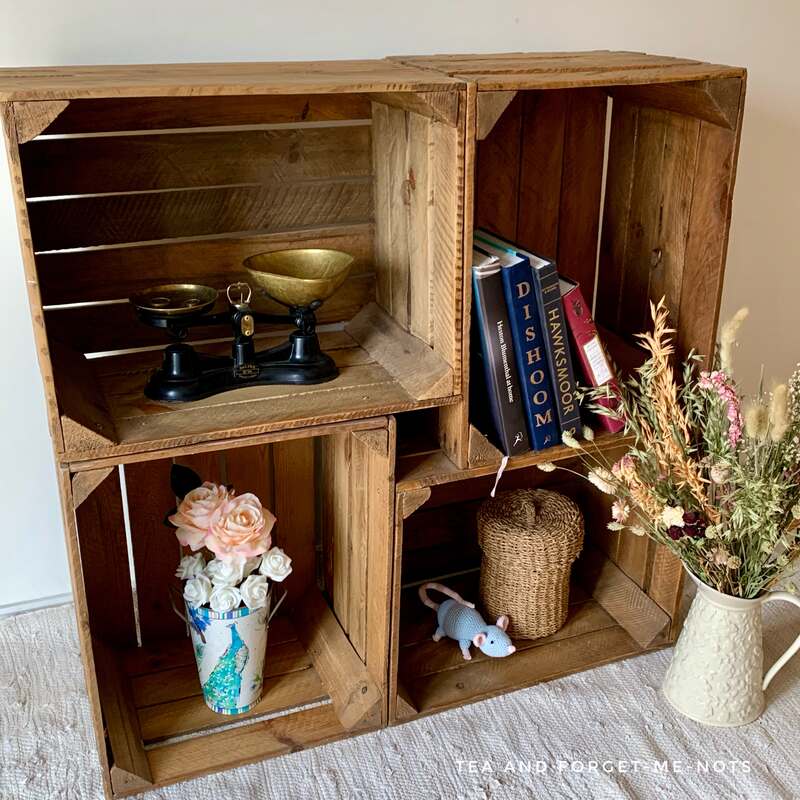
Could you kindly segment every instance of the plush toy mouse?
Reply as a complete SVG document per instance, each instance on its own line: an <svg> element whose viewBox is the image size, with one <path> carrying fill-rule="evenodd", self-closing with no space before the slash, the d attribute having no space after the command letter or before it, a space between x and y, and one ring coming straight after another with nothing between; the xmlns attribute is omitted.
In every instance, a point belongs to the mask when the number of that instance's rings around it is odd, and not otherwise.
<svg viewBox="0 0 800 800"><path fill-rule="evenodd" d="M457 640L465 660L471 660L470 645L474 643L486 656L497 657L505 657L515 652L515 648L506 632L510 618L502 614L494 625L487 624L471 602L466 601L455 592L440 583L428 582L419 587L419 597L425 605L437 611L437 627L433 637L433 641L438 641L444 636ZM427 589L433 589L448 596L440 605L428 598Z"/></svg>

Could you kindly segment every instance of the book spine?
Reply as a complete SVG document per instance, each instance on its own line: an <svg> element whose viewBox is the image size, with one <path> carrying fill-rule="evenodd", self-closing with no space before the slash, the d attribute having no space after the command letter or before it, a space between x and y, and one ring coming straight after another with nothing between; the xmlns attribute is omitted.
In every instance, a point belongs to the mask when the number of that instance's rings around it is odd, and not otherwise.
<svg viewBox="0 0 800 800"><path fill-rule="evenodd" d="M482 276L473 272L475 320L479 330L490 409L498 442L505 455L513 456L530 450L516 370L501 277L499 268L495 273Z"/></svg>
<svg viewBox="0 0 800 800"><path fill-rule="evenodd" d="M513 340L514 352L519 378L529 437L533 448L538 451L558 443L558 437L550 376L545 354L542 327L539 319L530 266L526 261L511 266L503 267L501 273Z"/></svg>
<svg viewBox="0 0 800 800"><path fill-rule="evenodd" d="M619 387L590 311L586 303L579 286L576 285L563 295L564 313L581 367L582 374L587 384L596 387L608 385L614 394L619 393ZM624 429L624 422L598 413L596 417L603 428L612 433L616 433ZM597 399L598 404L610 409L616 408L618 404L613 397Z"/></svg>
<svg viewBox="0 0 800 800"><path fill-rule="evenodd" d="M573 368L570 354L558 275L554 264L548 264L532 271L540 317L543 325L545 348L554 388L554 397L561 434L567 433L578 437L581 423Z"/></svg>

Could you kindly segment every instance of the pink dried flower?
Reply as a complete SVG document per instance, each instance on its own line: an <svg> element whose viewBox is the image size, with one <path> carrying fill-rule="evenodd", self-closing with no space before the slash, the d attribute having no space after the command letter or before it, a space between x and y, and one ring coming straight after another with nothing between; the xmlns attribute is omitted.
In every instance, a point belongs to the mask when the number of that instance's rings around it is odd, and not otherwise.
<svg viewBox="0 0 800 800"><path fill-rule="evenodd" d="M622 501L616 500L612 505L611 511L612 519L616 522L622 524L626 522L630 513L630 506Z"/></svg>
<svg viewBox="0 0 800 800"><path fill-rule="evenodd" d="M611 470L614 476L618 477L626 470L632 469L634 465L634 459L629 455L625 455L612 465Z"/></svg>
<svg viewBox="0 0 800 800"><path fill-rule="evenodd" d="M728 375L724 371L716 370L711 372L705 371L701 372L698 385L702 389L715 391L725 405L727 418L729 423L728 432L728 441L731 448L735 448L742 435L742 418L739 399Z"/></svg>

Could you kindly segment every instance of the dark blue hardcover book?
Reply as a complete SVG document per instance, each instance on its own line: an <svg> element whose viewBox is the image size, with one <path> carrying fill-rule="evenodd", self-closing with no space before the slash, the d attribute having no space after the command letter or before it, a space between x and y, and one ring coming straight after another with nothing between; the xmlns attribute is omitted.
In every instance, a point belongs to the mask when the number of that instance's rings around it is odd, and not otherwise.
<svg viewBox="0 0 800 800"><path fill-rule="evenodd" d="M515 253L486 244L481 237L483 231L476 231L474 247L479 251L497 258L501 266L501 276L512 335L515 359L520 382L528 433L534 450L539 451L558 443L560 439L556 421L552 386L547 363L543 332L538 316L538 310L533 288L531 269L528 259Z"/></svg>
<svg viewBox="0 0 800 800"><path fill-rule="evenodd" d="M545 349L554 391L553 395L561 433L568 433L578 438L581 434L581 422L577 391L561 295L558 273L554 262L492 236L481 233L481 239L496 247L509 250L529 260L538 310L544 334Z"/></svg>
<svg viewBox="0 0 800 800"><path fill-rule="evenodd" d="M529 451L530 445L525 422L525 416L514 359L510 328L503 290L500 266L480 253L475 253L473 263L473 324L477 329L486 384L486 392L494 436L490 436L505 455L512 456Z"/></svg>

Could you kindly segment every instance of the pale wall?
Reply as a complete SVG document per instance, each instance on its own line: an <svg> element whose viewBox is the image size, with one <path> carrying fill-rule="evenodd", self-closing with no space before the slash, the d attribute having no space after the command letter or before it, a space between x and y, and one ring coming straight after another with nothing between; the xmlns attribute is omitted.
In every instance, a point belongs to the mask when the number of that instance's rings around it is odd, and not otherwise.
<svg viewBox="0 0 800 800"><path fill-rule="evenodd" d="M773 0L761 3L726 0L628 0L536 2L528 0L437 2L433 0L391 2L215 2L151 0L100 3L2 0L0 18L0 66L27 65L365 57L415 53L591 49L605 48L648 51L746 66L749 70L747 105L737 184L723 310L726 314L747 303L752 311L740 352L740 374L752 382L764 361L768 375L784 375L800 357L800 342L795 305L800 285L796 243L800 230L800 93L796 41L800 23L800 4L793 0ZM69 590L51 453L28 313L5 163L0 163L0 316L3 341L3 373L8 383L0 395L0 471L4 516L0 539L3 567L0 571L0 607L52 596Z"/></svg>

